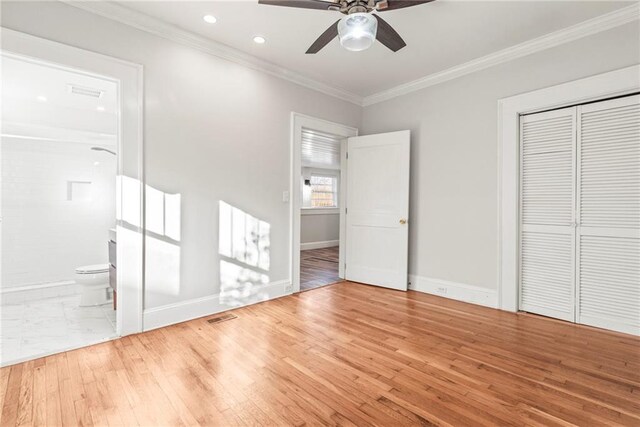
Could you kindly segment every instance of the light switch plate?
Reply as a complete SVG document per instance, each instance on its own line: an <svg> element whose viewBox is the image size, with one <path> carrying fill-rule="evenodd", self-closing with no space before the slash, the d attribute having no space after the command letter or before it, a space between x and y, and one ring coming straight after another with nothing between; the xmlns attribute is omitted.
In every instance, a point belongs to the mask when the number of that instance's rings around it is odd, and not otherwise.
<svg viewBox="0 0 640 427"><path fill-rule="evenodd" d="M290 199L290 195L289 191L283 191L282 196L282 200L284 203L288 203Z"/></svg>

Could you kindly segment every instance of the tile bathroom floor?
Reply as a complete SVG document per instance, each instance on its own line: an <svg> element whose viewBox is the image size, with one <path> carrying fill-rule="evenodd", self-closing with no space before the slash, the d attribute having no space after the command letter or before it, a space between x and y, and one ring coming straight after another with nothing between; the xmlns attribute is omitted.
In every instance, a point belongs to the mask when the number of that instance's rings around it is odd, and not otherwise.
<svg viewBox="0 0 640 427"><path fill-rule="evenodd" d="M92 344L116 337L116 313L111 303L99 306L87 307L79 307L80 295L72 295L60 297L48 298L15 304L0 304L0 364L4 366L17 362Z"/></svg>

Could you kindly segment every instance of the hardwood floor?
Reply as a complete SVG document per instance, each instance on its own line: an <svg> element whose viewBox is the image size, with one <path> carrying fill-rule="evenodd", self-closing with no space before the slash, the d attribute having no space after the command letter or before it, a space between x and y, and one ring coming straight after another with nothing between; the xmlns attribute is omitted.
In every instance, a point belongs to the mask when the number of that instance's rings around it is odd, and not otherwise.
<svg viewBox="0 0 640 427"><path fill-rule="evenodd" d="M5 368L0 370L1 426L25 425L254 425L469 425L640 425L640 338L593 329L529 315L518 315L413 292L402 292L344 282L232 311L236 318L213 324L204 318Z"/></svg>
<svg viewBox="0 0 640 427"><path fill-rule="evenodd" d="M301 290L307 290L317 288L317 287L335 283L341 280L338 276L339 251L339 247L334 247L301 251L300 262L300 286Z"/></svg>

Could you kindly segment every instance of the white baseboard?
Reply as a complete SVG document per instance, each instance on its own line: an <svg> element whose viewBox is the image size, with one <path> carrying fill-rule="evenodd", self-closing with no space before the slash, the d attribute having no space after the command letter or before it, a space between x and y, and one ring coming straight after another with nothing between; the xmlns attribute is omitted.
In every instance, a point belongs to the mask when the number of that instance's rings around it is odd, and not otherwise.
<svg viewBox="0 0 640 427"><path fill-rule="evenodd" d="M303 250L326 248L332 247L339 246L339 240L331 240L329 241L322 241L305 243L301 243L300 245L300 249Z"/></svg>
<svg viewBox="0 0 640 427"><path fill-rule="evenodd" d="M409 289L439 296L456 300L475 304L493 308L498 308L498 296L496 290L489 289L482 287L420 276L410 275L409 278L410 282Z"/></svg>
<svg viewBox="0 0 640 427"><path fill-rule="evenodd" d="M290 294L291 290L290 280L282 280L263 285L255 286L242 291L240 295L234 294L225 295L221 293L209 296L189 300L144 310L143 330L146 331L210 315L248 305L276 298Z"/></svg>
<svg viewBox="0 0 640 427"><path fill-rule="evenodd" d="M79 293L79 287L73 280L68 281L64 281L44 283L11 287L0 289L0 303L5 304L19 304L30 301L41 299L73 295Z"/></svg>

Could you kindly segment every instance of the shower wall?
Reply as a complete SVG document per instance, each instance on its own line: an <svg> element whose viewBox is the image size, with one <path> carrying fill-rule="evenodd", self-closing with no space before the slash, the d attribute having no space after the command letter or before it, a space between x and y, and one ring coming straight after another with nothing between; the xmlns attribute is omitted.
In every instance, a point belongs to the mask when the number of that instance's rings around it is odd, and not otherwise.
<svg viewBox="0 0 640 427"><path fill-rule="evenodd" d="M108 153L92 151L90 143L66 142L8 137L2 137L0 146L1 164L1 205L2 213L1 252L1 276L0 289L61 281L73 280L75 267L108 262L107 242L109 228L115 227L115 193L116 157Z"/></svg>

